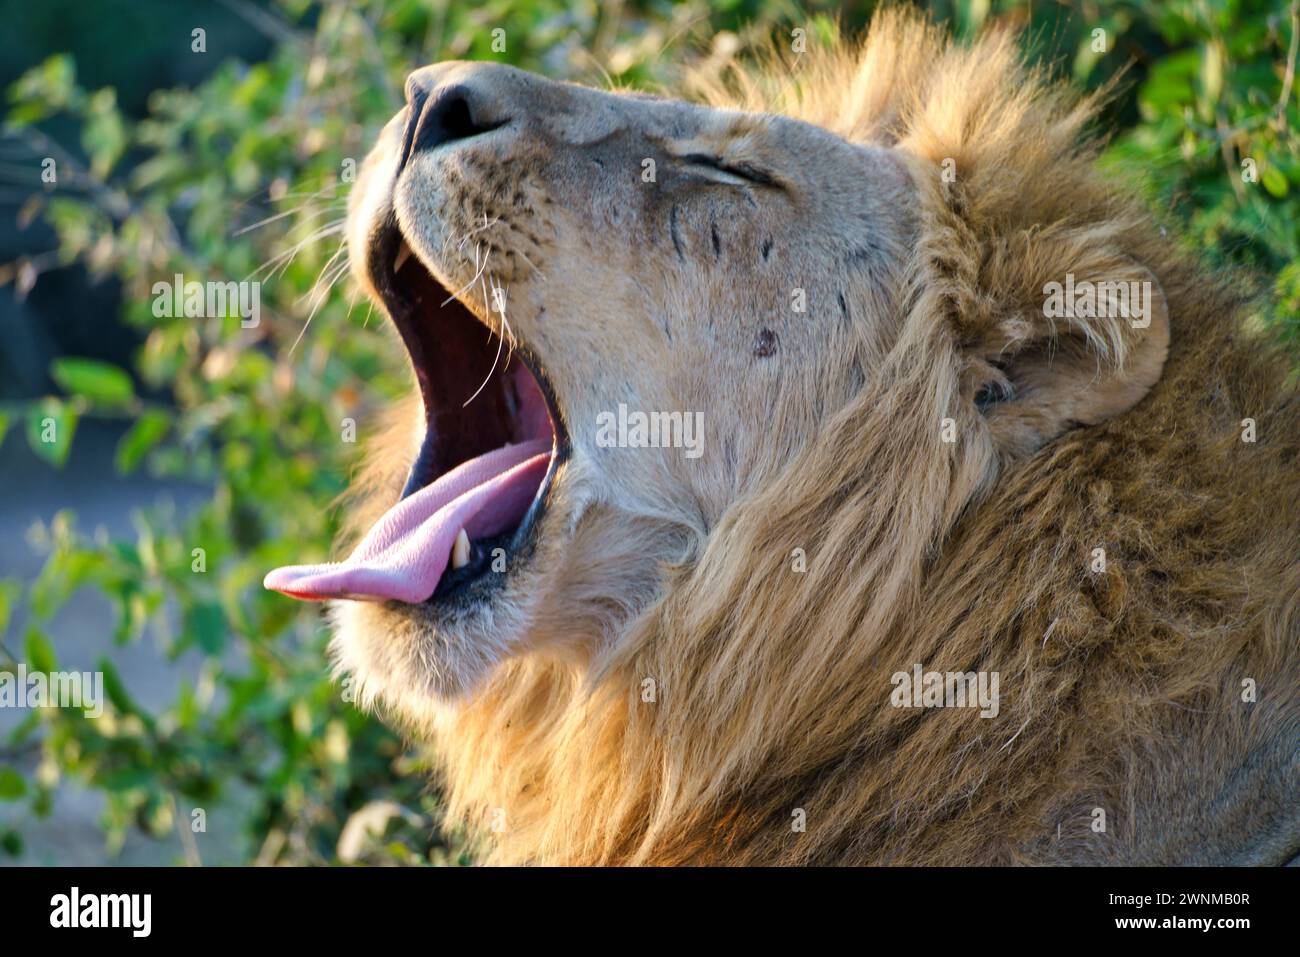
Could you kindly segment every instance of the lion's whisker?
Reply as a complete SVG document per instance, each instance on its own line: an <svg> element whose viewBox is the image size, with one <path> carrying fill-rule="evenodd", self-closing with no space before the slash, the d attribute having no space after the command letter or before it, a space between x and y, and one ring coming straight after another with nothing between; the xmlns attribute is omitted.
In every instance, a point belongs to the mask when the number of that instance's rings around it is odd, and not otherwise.
<svg viewBox="0 0 1300 957"><path fill-rule="evenodd" d="M337 281L346 271L349 265L349 261L346 257L338 265L331 275L327 275L332 263L346 252L346 240L341 242L339 248L322 269L321 273L312 288L313 293L323 280L327 280L300 331L289 351L289 355L292 355L303 338L315 315L328 298L330 292Z"/></svg>
<svg viewBox="0 0 1300 957"><path fill-rule="evenodd" d="M268 279L272 278L277 272L277 267L283 264L279 271L281 275L291 266L294 259L309 244L328 238L333 235L341 234L345 231L346 218L340 218L316 230L287 250L272 257L258 267L243 279L248 280L257 276L265 270L269 269Z"/></svg>
<svg viewBox="0 0 1300 957"><path fill-rule="evenodd" d="M499 217L487 222L486 213L484 215L484 224L468 232L461 240L457 248L459 250L463 248L465 243L475 235L499 223L500 221Z"/></svg>
<svg viewBox="0 0 1300 957"><path fill-rule="evenodd" d="M241 236L287 217L292 216L310 208L313 204L309 200L290 209L274 214L242 228L231 234L235 237ZM309 220L333 212L340 211L341 203L334 203L310 211L305 215Z"/></svg>
<svg viewBox="0 0 1300 957"><path fill-rule="evenodd" d="M492 366L477 390L463 403L462 408L468 406L482 391L491 379L498 365L504 340L504 335L498 335L498 342L497 349ZM485 308L490 311L486 279L481 279L480 284L484 296ZM501 314L503 325L506 321L504 303L502 303ZM488 256L484 257L484 266L487 261Z"/></svg>
<svg viewBox="0 0 1300 957"><path fill-rule="evenodd" d="M346 239L340 243L338 248L323 266L311 288L302 296L295 301L295 305L302 303L315 295L320 284L323 278L329 271L339 257L346 254Z"/></svg>
<svg viewBox="0 0 1300 957"><path fill-rule="evenodd" d="M462 287L458 290L450 294L440 305L445 306L458 298L468 290L478 281L487 262L487 256L484 257L482 265L479 265L478 254L480 246L476 244L475 251L475 263L477 267L477 271L473 277Z"/></svg>

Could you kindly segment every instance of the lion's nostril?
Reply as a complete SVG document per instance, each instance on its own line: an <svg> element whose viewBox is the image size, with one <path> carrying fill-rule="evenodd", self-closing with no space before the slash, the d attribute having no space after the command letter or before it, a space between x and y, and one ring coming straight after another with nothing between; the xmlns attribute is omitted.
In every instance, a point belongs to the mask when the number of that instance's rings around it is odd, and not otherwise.
<svg viewBox="0 0 1300 957"><path fill-rule="evenodd" d="M437 148L446 143L472 137L493 130L505 124L505 119L486 121L479 114L467 87L455 85L427 92L412 84L410 91L407 124L398 169L399 173L415 152Z"/></svg>
<svg viewBox="0 0 1300 957"><path fill-rule="evenodd" d="M426 109L416 136L415 149L433 148L447 141L466 138L484 130L474 123L467 100L452 90L448 95L439 98L433 109Z"/></svg>

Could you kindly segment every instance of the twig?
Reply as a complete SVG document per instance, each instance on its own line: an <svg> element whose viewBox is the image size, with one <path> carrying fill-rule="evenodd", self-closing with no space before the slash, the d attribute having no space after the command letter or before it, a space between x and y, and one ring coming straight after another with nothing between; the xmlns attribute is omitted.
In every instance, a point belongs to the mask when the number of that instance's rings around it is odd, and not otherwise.
<svg viewBox="0 0 1300 957"><path fill-rule="evenodd" d="M1286 69L1283 80L1283 88L1276 109L1276 113L1284 128L1287 123L1286 116L1286 107L1291 95L1296 70L1297 54L1300 50L1300 0L1293 0L1290 10L1291 30L1291 39Z"/></svg>
<svg viewBox="0 0 1300 957"><path fill-rule="evenodd" d="M177 830L185 855L188 866L201 868L203 864L200 853L191 828L183 823L183 816L180 812L180 806L174 794L172 794L173 814Z"/></svg>

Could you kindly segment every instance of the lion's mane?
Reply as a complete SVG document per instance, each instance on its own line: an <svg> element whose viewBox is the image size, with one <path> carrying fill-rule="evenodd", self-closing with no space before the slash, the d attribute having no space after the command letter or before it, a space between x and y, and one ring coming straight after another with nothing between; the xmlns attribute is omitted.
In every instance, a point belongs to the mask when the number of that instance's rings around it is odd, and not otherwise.
<svg viewBox="0 0 1300 957"><path fill-rule="evenodd" d="M692 87L709 104L787 113L856 141L894 144L915 160L920 227L893 349L856 399L827 417L815 442L762 490L735 503L686 560L665 570L663 593L588 662L526 656L505 663L469 703L432 709L419 730L435 739L451 814L487 831L494 861L556 863L929 863L1254 861L1278 856L1276 837L1251 842L1260 820L1284 813L1296 756L1268 742L1296 740L1300 567L1296 554L1300 413L1285 357L1244 326L1251 299L1187 258L1141 206L1098 170L1087 128L1098 108L1023 66L1013 37L998 32L961 47L916 15L893 10L877 17L863 43L813 50ZM1135 410L1017 457L971 441L937 445L938 421L976 414L959 402L972 344L1008 334L1004 317L1041 307L1043 278L1138 261L1160 281L1169 305L1173 341L1161 381ZM890 675L918 663L946 671L999 671L1003 701L996 721L971 709L915 710L890 707ZM1123 330L1101 321L1083 330L1099 364L1124 363ZM1258 442L1241 442L1242 419L1256 420ZM1095 547L1109 556L1103 574L1088 565ZM1258 684L1258 701L1242 704L1244 680ZM794 549L807 554L806 573L790 570ZM1093 829L1094 808L1106 809L1106 833ZM951 159L955 180L938 174Z"/></svg>

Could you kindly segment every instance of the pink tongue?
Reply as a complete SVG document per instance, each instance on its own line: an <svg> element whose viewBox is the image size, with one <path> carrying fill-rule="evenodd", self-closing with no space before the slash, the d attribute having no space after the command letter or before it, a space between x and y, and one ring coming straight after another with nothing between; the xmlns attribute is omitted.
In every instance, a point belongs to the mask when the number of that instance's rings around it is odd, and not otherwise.
<svg viewBox="0 0 1300 957"><path fill-rule="evenodd" d="M264 586L295 598L314 600L342 598L420 603L431 596L448 564L458 531L463 527L471 539L495 535L520 522L545 475L550 460L550 439L536 439L498 449L460 464L428 486L394 505L370 530L347 559L339 563L287 566L273 570L264 578Z"/></svg>

